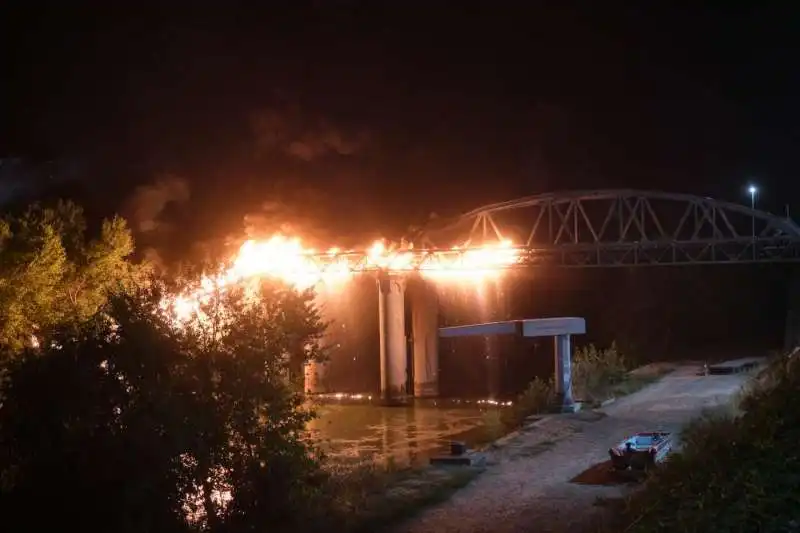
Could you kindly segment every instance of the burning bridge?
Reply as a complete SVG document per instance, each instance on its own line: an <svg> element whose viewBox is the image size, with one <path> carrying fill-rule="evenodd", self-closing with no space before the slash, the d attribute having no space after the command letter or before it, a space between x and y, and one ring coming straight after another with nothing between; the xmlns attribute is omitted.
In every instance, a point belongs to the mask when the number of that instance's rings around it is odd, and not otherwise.
<svg viewBox="0 0 800 533"><path fill-rule="evenodd" d="M253 276L272 276L306 287L364 272L372 272L378 277L380 321L381 389L386 402L409 396L434 396L438 394L438 339L442 336L505 334L555 337L557 387L567 405L571 403L570 374L570 335L585 333L584 319L562 319L473 325L439 330L436 292L430 285L442 277L462 279L468 283L477 277L492 276L506 268L555 267L599 267L793 262L800 261L800 227L790 220L740 205L691 195L630 190L547 193L481 207L454 219L432 224L413 238L420 247L403 244L392 249L379 242L367 251L341 251L334 248L322 253L304 249L299 242L277 237L265 242L245 242L227 272L210 284L234 283ZM195 308L203 290L175 300L172 305L178 316ZM325 366L312 364L307 366L307 389L317 392ZM406 289L411 307L412 368L407 367Z"/></svg>
<svg viewBox="0 0 800 533"><path fill-rule="evenodd" d="M800 227L791 220L736 204L684 194L627 190L549 193L481 207L454 219L431 225L408 240L422 246L401 245L389 251L380 243L368 251L304 252L303 264L293 263L283 268L312 281L328 276L370 271L394 273L417 271L427 276L448 275L474 276L476 272L488 272L503 268L543 266L574 267L606 267L800 261ZM256 261L252 274L259 274L268 260Z"/></svg>
<svg viewBox="0 0 800 533"><path fill-rule="evenodd" d="M400 249L380 265L365 255L354 259L360 270L378 271L380 321L381 387L384 400L390 401L412 394L417 397L438 395L438 338L471 335L512 334L527 336L551 336L555 338L556 386L567 409L572 403L570 372L571 335L585 333L585 322L579 318L515 321L448 328L438 328L436 291L427 286L434 274L449 271L438 268L446 264L465 271L544 266L563 267L603 267L791 262L800 261L800 227L789 219L736 204L684 194L628 190L548 193L480 207L459 217L427 227L413 239L424 246L420 249ZM412 312L411 336L412 368L407 368L407 331L405 321L406 287ZM408 276L409 271L420 273L423 283ZM318 382L312 376L308 383Z"/></svg>

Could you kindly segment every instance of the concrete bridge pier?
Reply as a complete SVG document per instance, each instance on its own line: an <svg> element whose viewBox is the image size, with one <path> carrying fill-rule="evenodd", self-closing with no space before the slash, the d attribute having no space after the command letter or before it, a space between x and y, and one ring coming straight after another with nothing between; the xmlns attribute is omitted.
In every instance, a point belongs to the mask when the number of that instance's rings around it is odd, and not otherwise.
<svg viewBox="0 0 800 533"><path fill-rule="evenodd" d="M573 412L575 408L574 400L572 392L571 366L572 344L570 334L563 334L554 336L555 358L555 392L557 402L560 402L563 411L568 412Z"/></svg>
<svg viewBox="0 0 800 533"><path fill-rule="evenodd" d="M424 280L419 279L409 286L409 292L411 308L413 352L413 391L414 397L427 398L439 396L439 334L438 295L434 287Z"/></svg>
<svg viewBox="0 0 800 533"><path fill-rule="evenodd" d="M405 319L405 299L406 281L403 276L397 276L386 273L381 273L378 278L379 314L380 369L381 397L383 403L389 405L403 403L408 397L407 385L408 371Z"/></svg>
<svg viewBox="0 0 800 533"><path fill-rule="evenodd" d="M515 335L528 338L545 337L554 337L555 355L555 391L563 412L573 412L576 406L574 401L571 376L572 372L571 365L572 347L571 336L585 334L586 330L585 319L576 317L562 317L558 318L513 320L508 321L457 326L440 328L440 337L447 338L473 336L504 335Z"/></svg>
<svg viewBox="0 0 800 533"><path fill-rule="evenodd" d="M304 366L304 391L308 394L320 394L329 392L327 385L327 380L328 362L307 361Z"/></svg>

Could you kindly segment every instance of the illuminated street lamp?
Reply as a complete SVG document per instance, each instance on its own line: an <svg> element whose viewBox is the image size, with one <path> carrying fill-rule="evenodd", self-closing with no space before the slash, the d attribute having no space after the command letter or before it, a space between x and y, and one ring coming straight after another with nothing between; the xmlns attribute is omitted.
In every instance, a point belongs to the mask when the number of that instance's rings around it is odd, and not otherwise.
<svg viewBox="0 0 800 533"><path fill-rule="evenodd" d="M751 234L754 241L755 239L755 203L756 195L758 191L755 185L751 185L747 188L750 195L751 201Z"/></svg>

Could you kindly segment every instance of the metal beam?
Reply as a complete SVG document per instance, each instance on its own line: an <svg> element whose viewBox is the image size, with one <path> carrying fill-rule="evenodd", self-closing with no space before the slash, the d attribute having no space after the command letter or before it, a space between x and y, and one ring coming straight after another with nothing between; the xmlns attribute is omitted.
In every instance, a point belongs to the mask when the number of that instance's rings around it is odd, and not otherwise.
<svg viewBox="0 0 800 533"><path fill-rule="evenodd" d="M577 317L560 317L556 318L534 319L515 320L439 328L439 337L444 338L450 338L472 336L505 335L516 335L526 337L546 337L564 335L585 334L586 330L585 319Z"/></svg>
<svg viewBox="0 0 800 533"><path fill-rule="evenodd" d="M445 249L466 244L477 246L495 238L491 234L501 235L523 245L524 255L516 266L546 265L576 267L596 267L744 263L800 262L800 227L791 220L745 206L703 197L656 191L626 190L572 191L544 194L481 207L453 220L427 229L421 239ZM493 231L488 233L476 231L478 220L489 221Z"/></svg>

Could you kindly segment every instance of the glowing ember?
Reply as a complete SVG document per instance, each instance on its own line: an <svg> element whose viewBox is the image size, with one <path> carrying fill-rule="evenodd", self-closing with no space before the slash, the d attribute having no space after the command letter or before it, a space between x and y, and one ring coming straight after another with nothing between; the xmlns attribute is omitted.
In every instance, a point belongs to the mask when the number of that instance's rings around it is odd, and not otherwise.
<svg viewBox="0 0 800 533"><path fill-rule="evenodd" d="M192 293L180 296L164 303L162 307L166 310L171 310L178 320L186 320L199 311L200 304L215 290L252 278L272 278L279 279L301 290L322 284L335 285L348 280L356 273L382 270L399 273L417 271L424 277L435 280L458 280L469 281L495 275L502 269L512 266L519 261L519 252L509 240L492 245L463 249L455 247L450 250L414 250L413 245L406 245L402 248L389 247L382 241L375 242L367 251L343 251L334 247L325 252L305 248L299 239L277 235L263 241L247 240L240 248L221 275L203 278L198 289Z"/></svg>
<svg viewBox="0 0 800 533"><path fill-rule="evenodd" d="M514 265L519 261L519 250L514 248L511 242L506 240L494 245L487 245L477 248L471 248L462 250L455 246L451 252L436 252L431 254L418 266L422 275L435 279L474 279L495 274L501 269Z"/></svg>
<svg viewBox="0 0 800 533"><path fill-rule="evenodd" d="M299 288L307 288L322 282L332 282L348 278L353 269L347 260L339 255L338 249L331 249L327 253L318 255L313 249L305 249L299 239L291 239L281 236L274 236L268 240L260 242L249 240L243 244L233 262L229 276L234 281L252 277L271 277L281 279Z"/></svg>

